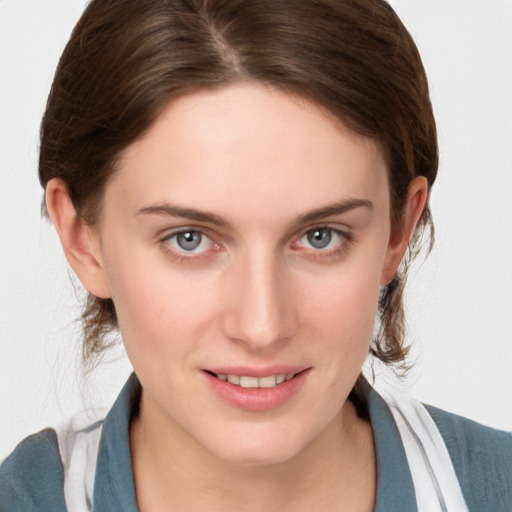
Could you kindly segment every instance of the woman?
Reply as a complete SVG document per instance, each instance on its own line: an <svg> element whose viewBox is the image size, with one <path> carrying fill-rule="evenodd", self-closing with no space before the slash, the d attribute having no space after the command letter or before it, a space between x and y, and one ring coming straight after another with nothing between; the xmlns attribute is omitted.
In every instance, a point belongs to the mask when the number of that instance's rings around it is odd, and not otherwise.
<svg viewBox="0 0 512 512"><path fill-rule="evenodd" d="M378 1L316 2L175 2L96 0L89 4L61 58L42 125L40 172L46 207L72 268L90 294L84 317L85 355L90 358L102 353L107 332L118 327L135 372L105 420L87 422L61 433L49 429L23 442L0 469L0 509L11 510L251 510L509 510L512 505L511 437L392 394L383 400L360 375L367 352L390 365L404 362L402 291L407 267L400 262L417 251L423 230L430 225L428 195L437 173L437 141L425 75L415 45L388 4Z"/></svg>

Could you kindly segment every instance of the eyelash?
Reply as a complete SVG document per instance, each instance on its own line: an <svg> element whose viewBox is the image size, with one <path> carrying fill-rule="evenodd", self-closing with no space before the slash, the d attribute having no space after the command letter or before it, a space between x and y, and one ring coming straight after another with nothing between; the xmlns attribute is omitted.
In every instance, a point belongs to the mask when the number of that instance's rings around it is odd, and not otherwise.
<svg viewBox="0 0 512 512"><path fill-rule="evenodd" d="M220 245L214 242L211 237L201 229L189 228L182 228L166 234L158 239L158 241L167 255L171 257L179 263L187 263L195 261L199 261L210 256L211 256L211 250L207 250L195 253L191 251L188 252L184 250L181 252L177 249L173 248L170 243L170 240L182 234L191 233L195 233L210 240L214 252L220 251Z"/></svg>
<svg viewBox="0 0 512 512"><path fill-rule="evenodd" d="M291 246L297 249L302 249L308 252L307 257L317 260L330 259L343 256L349 248L350 244L354 242L355 237L352 233L345 231L326 225L319 225L308 229L301 234ZM325 249L303 248L299 245L301 240L308 235L308 234L320 230L325 230L340 237L339 243L333 249Z"/></svg>
<svg viewBox="0 0 512 512"><path fill-rule="evenodd" d="M355 239L354 234L328 226L322 225L318 225L301 232L300 236L295 238L295 241L289 246L295 249L308 252L307 257L317 260L333 258L339 257L345 254L351 244ZM169 242L173 238L181 234L190 233L196 233L203 237L208 238L213 248L213 252L217 252L221 249L221 245L215 242L203 229L196 228L183 228L166 234L157 240L167 255L171 257L179 263L190 263L195 261L199 262L211 256L212 249L208 249L197 253L184 251L180 252L172 247ZM325 230L340 237L340 241L333 249L324 249L304 248L300 245L300 241L310 233L316 230Z"/></svg>

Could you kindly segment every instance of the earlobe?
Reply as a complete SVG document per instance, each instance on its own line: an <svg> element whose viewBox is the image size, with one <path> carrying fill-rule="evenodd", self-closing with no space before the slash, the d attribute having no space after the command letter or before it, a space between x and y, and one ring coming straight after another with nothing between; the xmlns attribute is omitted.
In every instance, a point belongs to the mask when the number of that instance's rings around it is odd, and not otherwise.
<svg viewBox="0 0 512 512"><path fill-rule="evenodd" d="M46 205L51 220L57 232L66 257L70 265L85 288L92 294L100 298L107 298L111 296L104 272L98 236L91 227L78 217L68 193L67 186L62 180L54 178L47 183L45 194Z"/></svg>
<svg viewBox="0 0 512 512"><path fill-rule="evenodd" d="M428 183L426 177L420 176L413 179L409 186L407 195L400 224L396 228L392 229L386 255L386 259L383 268L381 279L381 286L388 284L395 276L401 261L407 249L409 241L426 206L428 198Z"/></svg>

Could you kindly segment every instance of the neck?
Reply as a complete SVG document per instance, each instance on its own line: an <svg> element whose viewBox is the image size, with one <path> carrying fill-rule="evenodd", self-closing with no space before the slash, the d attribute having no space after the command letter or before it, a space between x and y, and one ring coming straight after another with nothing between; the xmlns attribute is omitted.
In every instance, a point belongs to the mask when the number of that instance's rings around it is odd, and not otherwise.
<svg viewBox="0 0 512 512"><path fill-rule="evenodd" d="M139 415L132 423L130 436L133 468L137 498L140 511L195 510L251 512L265 510L269 512L298 511L373 510L376 484L375 456L370 423L358 418L352 403L348 401L322 433L291 459L278 464L240 465L220 460L189 438L187 433L174 428L172 432L153 420L150 407L146 407L143 398Z"/></svg>

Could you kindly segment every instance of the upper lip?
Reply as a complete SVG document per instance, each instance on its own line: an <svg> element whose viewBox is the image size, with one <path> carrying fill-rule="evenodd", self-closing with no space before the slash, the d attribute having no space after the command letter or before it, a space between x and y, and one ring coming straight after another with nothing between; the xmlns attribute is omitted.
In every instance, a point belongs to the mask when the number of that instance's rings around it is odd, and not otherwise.
<svg viewBox="0 0 512 512"><path fill-rule="evenodd" d="M275 365L264 367L234 366L219 366L205 368L202 370L217 374L231 375L255 377L259 378L278 375L286 375L291 373L296 374L301 372L311 367L300 365L287 365L284 364L280 365Z"/></svg>

